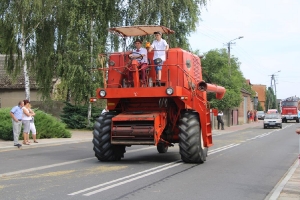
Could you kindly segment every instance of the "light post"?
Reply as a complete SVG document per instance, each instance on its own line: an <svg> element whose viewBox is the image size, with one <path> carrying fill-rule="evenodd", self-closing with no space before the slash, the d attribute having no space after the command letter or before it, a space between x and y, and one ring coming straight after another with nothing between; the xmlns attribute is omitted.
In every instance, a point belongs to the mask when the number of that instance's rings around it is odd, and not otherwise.
<svg viewBox="0 0 300 200"><path fill-rule="evenodd" d="M230 54L230 48L231 44L236 44L232 42L238 39L242 39L244 37L242 36L239 37L229 41L227 44L228 50L228 60L229 72L229 76L231 76L231 69Z"/></svg>
<svg viewBox="0 0 300 200"><path fill-rule="evenodd" d="M276 84L275 74L281 72L281 70L278 71L270 75L271 77L271 86L272 90L273 88L272 82L274 82L275 93L276 99L277 97Z"/></svg>

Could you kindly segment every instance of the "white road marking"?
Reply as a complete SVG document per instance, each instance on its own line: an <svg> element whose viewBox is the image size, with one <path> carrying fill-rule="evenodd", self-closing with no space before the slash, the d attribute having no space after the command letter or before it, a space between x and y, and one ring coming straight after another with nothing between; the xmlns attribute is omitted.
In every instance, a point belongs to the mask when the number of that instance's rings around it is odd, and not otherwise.
<svg viewBox="0 0 300 200"><path fill-rule="evenodd" d="M91 157L89 158L82 159L71 161L65 162L49 165L42 166L33 168L26 169L17 171L11 172L0 174L0 177L5 177L13 175L21 174L23 173L34 172L40 170L47 169L60 166L72 164L82 162L87 160L96 159L95 157ZM148 147L134 150L130 150L126 152L128 153L131 153L139 151L147 150L155 147L153 146L154 147Z"/></svg>
<svg viewBox="0 0 300 200"><path fill-rule="evenodd" d="M98 190L96 190L92 192L90 192L86 194L83 195L86 196L90 196L97 193L113 188L130 182L146 177L160 172L166 170L180 165L184 163L182 162L180 163L174 164L170 166L162 168L163 169L159 169L155 171L150 172L146 174L140 175L142 176L135 177L131 179L121 182L105 187Z"/></svg>
<svg viewBox="0 0 300 200"><path fill-rule="evenodd" d="M94 186L78 191L70 194L68 195L74 195L86 192L90 190L98 188L109 184L114 183L118 181L122 181L122 180L126 179L142 174L153 171L153 170L157 170L161 168L166 169L164 168L170 166L168 165L174 166L172 165L178 164L179 161L175 161L175 162L168 163L163 165L146 170L130 175L126 176L122 178L117 179L104 183ZM182 164L182 163L183 162L179 163Z"/></svg>
<svg viewBox="0 0 300 200"><path fill-rule="evenodd" d="M73 161L65 162L49 165L47 165L39 167L31 168L23 170L16 171L12 172L4 173L5 174L0 174L0 177L4 177L14 175L25 173L32 172L34 171L46 169L60 166L71 164L78 163L86 160L95 159L95 157L91 157L93 158L87 158Z"/></svg>
<svg viewBox="0 0 300 200"><path fill-rule="evenodd" d="M232 143L234 144L230 144L222 147L220 147L209 151L208 154L209 155L222 151L226 150L233 147L240 145L241 144Z"/></svg>
<svg viewBox="0 0 300 200"><path fill-rule="evenodd" d="M83 196L91 196L91 195L105 191L121 185L146 177L160 172L180 165L184 163L181 160L177 161L166 164L156 167L146 170L130 175L117 179L107 182L97 185L69 194L67 195L75 195L79 194L84 193ZM209 155L222 151L232 148L239 145L241 144L232 144L209 151L208 155ZM96 189L97 190L93 191L86 193L88 191ZM128 179L129 180L124 180L124 179ZM105 186L107 187L102 187Z"/></svg>

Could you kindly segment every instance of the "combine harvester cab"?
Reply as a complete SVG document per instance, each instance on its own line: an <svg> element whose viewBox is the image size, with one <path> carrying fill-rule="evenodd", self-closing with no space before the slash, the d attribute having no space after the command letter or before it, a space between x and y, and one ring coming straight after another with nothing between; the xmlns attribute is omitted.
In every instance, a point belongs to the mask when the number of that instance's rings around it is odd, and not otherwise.
<svg viewBox="0 0 300 200"><path fill-rule="evenodd" d="M133 145L156 145L158 153L166 153L169 147L179 142L179 150L182 160L189 163L203 163L206 159L208 147L212 146L212 133L209 102L207 102L207 92L215 92L217 99L222 99L225 93L224 87L206 83L202 78L202 72L200 59L198 56L179 48L170 48L166 53L166 60L163 64L161 82L161 86L155 85L156 75L155 66L153 60L153 51L148 53L148 68L146 71L147 76L146 83L142 84L139 79L138 62L134 60L130 61L128 56L131 52L119 52L99 55L100 60L107 60L107 67L101 68L105 82L103 88L98 88L96 94L98 99L106 99L109 112L102 115L96 120L93 133L93 140L95 155L100 161L113 161L120 160L124 155L126 147ZM108 29L111 31L124 37L131 37L147 35L153 35L153 33L159 31L165 34L171 34L175 32L163 26L133 26L129 27L120 27ZM133 74L133 85L128 83L128 73L131 70Z"/></svg>

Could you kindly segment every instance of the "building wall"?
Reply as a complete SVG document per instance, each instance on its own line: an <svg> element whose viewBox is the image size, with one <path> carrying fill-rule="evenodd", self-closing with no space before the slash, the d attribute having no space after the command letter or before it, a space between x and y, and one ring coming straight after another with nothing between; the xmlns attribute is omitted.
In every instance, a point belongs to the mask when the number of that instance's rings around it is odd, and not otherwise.
<svg viewBox="0 0 300 200"><path fill-rule="evenodd" d="M252 88L256 93L257 91L258 96L258 100L260 103L264 111L265 110L266 110L265 106L266 100L266 85L257 84L254 84L253 83Z"/></svg>
<svg viewBox="0 0 300 200"><path fill-rule="evenodd" d="M238 110L238 124L242 124L247 123L247 116L246 114L248 110L253 110L253 103L251 97L251 95L247 93L242 92L241 94L242 102L241 102L239 107Z"/></svg>
<svg viewBox="0 0 300 200"><path fill-rule="evenodd" d="M25 98L25 89L12 89L10 90L6 89L4 90L0 88L0 108L11 107L17 105L20 100L24 100ZM36 90L31 90L30 93L30 101L38 101L38 95Z"/></svg>

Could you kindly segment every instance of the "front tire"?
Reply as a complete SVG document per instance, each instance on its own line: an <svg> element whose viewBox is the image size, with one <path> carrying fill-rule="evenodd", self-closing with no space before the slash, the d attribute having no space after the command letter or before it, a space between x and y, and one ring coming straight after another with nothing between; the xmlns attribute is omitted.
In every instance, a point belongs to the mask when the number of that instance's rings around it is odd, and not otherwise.
<svg viewBox="0 0 300 200"><path fill-rule="evenodd" d="M184 111L181 116L181 118L179 122L179 130L180 128L179 137L179 143L181 158L184 162L189 163L202 163L206 160L207 152L207 148L203 146L203 142L202 133L200 125L199 115L197 112L191 111Z"/></svg>
<svg viewBox="0 0 300 200"><path fill-rule="evenodd" d="M157 151L160 153L166 153L168 149L168 146L163 142L159 142L157 145Z"/></svg>
<svg viewBox="0 0 300 200"><path fill-rule="evenodd" d="M124 157L125 150L125 146L121 145L112 145L111 142L111 126L112 118L117 114L114 112L108 112L101 115L100 116L96 121L94 127L93 136L93 140L95 156L101 161L117 161L121 160L122 157Z"/></svg>

